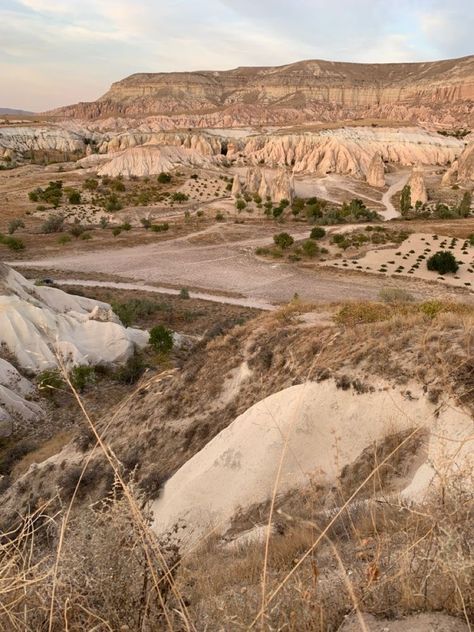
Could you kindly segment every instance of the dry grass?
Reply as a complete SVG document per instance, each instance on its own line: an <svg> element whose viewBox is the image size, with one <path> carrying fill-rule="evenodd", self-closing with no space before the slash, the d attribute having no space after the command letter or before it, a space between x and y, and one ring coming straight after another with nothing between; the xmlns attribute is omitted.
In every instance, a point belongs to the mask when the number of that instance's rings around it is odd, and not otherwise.
<svg viewBox="0 0 474 632"><path fill-rule="evenodd" d="M134 428L133 444L141 453L133 476L140 480L140 468L153 462L168 472L207 442L226 422L225 415L202 435L199 417L194 416L195 433L181 453L176 452L185 435L167 433L161 422L167 415L176 420L193 405L199 410L199 397L215 397L225 372L246 358L260 379L245 385L228 419L242 408L296 380L337 376L357 389L351 372L424 382L436 397L436 387L471 406L474 383L474 368L472 364L473 321L471 308L444 304L432 306L363 304L331 308L347 316L340 327L301 328L297 317L308 308L295 301L288 309L204 342L198 349L194 364L187 364L179 377L168 376L142 384L112 416L95 425L75 392L89 430L91 447L84 455L68 504L60 505L56 496L40 504L38 511L25 516L18 531L3 534L0 546L0 631L120 630L132 632L167 630L247 630L336 631L347 613L365 611L388 618L417 611L445 611L469 621L474 617L473 512L472 481L447 480L439 494L422 507L403 507L394 496L386 496L392 470L402 470L417 448L418 430L392 437L391 442L362 457L349 472L344 472L336 489L310 488L280 499L276 480L273 502L262 509L260 524L269 524L271 536L265 541L231 548L214 536L180 560L172 546L158 542L150 529L145 500L133 481L126 480L117 454L132 443L130 432L124 435L132 415L138 426L142 414L144 429ZM100 456L114 479L113 492L99 503L79 494L81 483L96 456ZM145 406L163 407L163 417L157 416L167 449L149 439L158 433ZM335 504L329 512L323 501L330 496Z"/></svg>

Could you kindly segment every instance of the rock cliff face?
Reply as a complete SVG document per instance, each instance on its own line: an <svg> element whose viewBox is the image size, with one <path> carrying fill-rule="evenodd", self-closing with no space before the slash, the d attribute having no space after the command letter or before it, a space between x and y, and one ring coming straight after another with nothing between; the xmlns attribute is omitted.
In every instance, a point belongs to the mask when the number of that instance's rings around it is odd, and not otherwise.
<svg viewBox="0 0 474 632"><path fill-rule="evenodd" d="M449 186L459 181L461 184L468 185L474 182L474 142L471 142L464 150L459 157L459 159L453 162L451 166L443 176L442 183L445 186Z"/></svg>
<svg viewBox="0 0 474 632"><path fill-rule="evenodd" d="M385 170L383 161L381 155L377 152L373 157L369 165L366 178L369 185L375 187L381 187L385 186Z"/></svg>
<svg viewBox="0 0 474 632"><path fill-rule="evenodd" d="M423 176L423 172L420 166L417 166L413 171L413 172L408 183L411 189L411 205L415 206L417 202L425 203L428 201L428 197L426 187Z"/></svg>
<svg viewBox="0 0 474 632"><path fill-rule="evenodd" d="M313 119L326 120L350 119L363 115L380 116L395 115L409 112L411 107L415 119L422 117L444 121L450 114L453 123L464 115L464 126L473 115L472 102L474 98L474 55L464 58L434 62L402 64L361 64L312 60L276 67L242 67L227 71L214 71L135 74L113 84L110 90L97 101L61 108L53 113L57 116L90 119L112 116L143 116L147 114L170 115L184 126L210 126L212 120L224 125L255 124L293 122Z"/></svg>

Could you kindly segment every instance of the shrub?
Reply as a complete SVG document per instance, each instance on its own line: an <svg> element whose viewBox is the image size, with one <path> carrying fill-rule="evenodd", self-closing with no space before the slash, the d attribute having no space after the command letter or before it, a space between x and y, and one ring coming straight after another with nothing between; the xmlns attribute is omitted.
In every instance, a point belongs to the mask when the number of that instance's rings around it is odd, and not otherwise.
<svg viewBox="0 0 474 632"><path fill-rule="evenodd" d="M68 194L68 200L70 204L75 205L80 204L81 202L81 195L79 191L75 190L71 190Z"/></svg>
<svg viewBox="0 0 474 632"><path fill-rule="evenodd" d="M119 227L124 231L130 231L132 227L130 222L126 221Z"/></svg>
<svg viewBox="0 0 474 632"><path fill-rule="evenodd" d="M130 385L137 382L143 374L146 368L145 364L142 358L139 354L136 354L129 358L125 365L116 370L113 377L117 381L121 383Z"/></svg>
<svg viewBox="0 0 474 632"><path fill-rule="evenodd" d="M163 184L170 183L172 178L173 177L169 174L164 172L162 172L158 175L157 179L158 183Z"/></svg>
<svg viewBox="0 0 474 632"><path fill-rule="evenodd" d="M41 232L47 234L62 232L64 228L64 221L65 221L63 216L59 214L51 214L43 224L41 228Z"/></svg>
<svg viewBox="0 0 474 632"><path fill-rule="evenodd" d="M174 202L181 203L186 201L190 198L185 194L181 192L174 192L171 197L172 201Z"/></svg>
<svg viewBox="0 0 474 632"><path fill-rule="evenodd" d="M389 303L393 303L414 302L414 297L409 292L400 288L392 287L383 287L379 292L379 298L384 302Z"/></svg>
<svg viewBox="0 0 474 632"><path fill-rule="evenodd" d="M69 377L74 388L80 392L83 392L88 385L94 383L96 379L96 376L94 367L81 365L83 366L75 366L70 372Z"/></svg>
<svg viewBox="0 0 474 632"><path fill-rule="evenodd" d="M304 242L302 246L303 251L305 255L309 257L313 257L318 253L319 249L316 243L310 239Z"/></svg>
<svg viewBox="0 0 474 632"><path fill-rule="evenodd" d="M92 239L92 235L88 232L83 232L80 237L82 241L83 240L88 240Z"/></svg>
<svg viewBox="0 0 474 632"><path fill-rule="evenodd" d="M147 230L151 228L152 224L151 220L148 218L142 218L141 217L140 222L145 229Z"/></svg>
<svg viewBox="0 0 474 632"><path fill-rule="evenodd" d="M163 353L169 353L173 346L173 338L172 334L164 325L159 325L152 328L150 332L149 344L153 347L155 351Z"/></svg>
<svg viewBox="0 0 474 632"><path fill-rule="evenodd" d="M326 234L326 230L319 226L317 226L312 229L310 234L310 238L316 240L324 238Z"/></svg>
<svg viewBox="0 0 474 632"><path fill-rule="evenodd" d="M403 187L401 194L400 201L400 210L402 215L407 215L411 207L411 188L408 184Z"/></svg>
<svg viewBox="0 0 474 632"><path fill-rule="evenodd" d="M7 246L10 250L19 251L25 249L25 246L23 241L17 238L10 236L5 237L5 236L0 235L0 242Z"/></svg>
<svg viewBox="0 0 474 632"><path fill-rule="evenodd" d="M81 224L76 223L69 229L69 233L73 236L77 238L81 236L84 233L85 229Z"/></svg>
<svg viewBox="0 0 474 632"><path fill-rule="evenodd" d="M438 272L439 274L454 273L460 268L454 256L451 252L442 251L438 251L427 260L427 266L428 270Z"/></svg>
<svg viewBox="0 0 474 632"><path fill-rule="evenodd" d="M68 235L66 234L59 236L58 240L57 240L60 245L64 245L70 242L71 242L71 237Z"/></svg>
<svg viewBox="0 0 474 632"><path fill-rule="evenodd" d="M287 233L283 232L278 234L274 235L273 239L275 244L276 245L282 249L286 249L293 245L294 241L293 237Z"/></svg>
<svg viewBox="0 0 474 632"><path fill-rule="evenodd" d="M179 295L180 298L183 299L189 299L190 297L189 290L186 288L181 288Z"/></svg>
<svg viewBox="0 0 474 632"><path fill-rule="evenodd" d="M109 224L109 220L105 217L103 217L105 216L101 217L99 224L102 229L103 229L107 228Z"/></svg>
<svg viewBox="0 0 474 632"><path fill-rule="evenodd" d="M58 369L47 369L40 373L37 377L38 391L47 397L53 397L56 390L62 390L66 387L63 379Z"/></svg>
<svg viewBox="0 0 474 632"><path fill-rule="evenodd" d="M390 315L390 310L388 306L379 303L363 302L353 302L343 306L335 316L334 319L336 323L350 326L359 324L376 322L386 320Z"/></svg>
<svg viewBox="0 0 474 632"><path fill-rule="evenodd" d="M15 218L9 222L8 228L8 232L11 236L17 229L21 228L25 228L25 224L24 223L21 219L17 218Z"/></svg>
<svg viewBox="0 0 474 632"><path fill-rule="evenodd" d="M153 225L151 226L151 230L154 232L164 232L168 230L169 230L169 224L166 222L164 223Z"/></svg>
<svg viewBox="0 0 474 632"><path fill-rule="evenodd" d="M112 233L114 237L115 237L121 234L122 230L122 228L117 226L112 229Z"/></svg>
<svg viewBox="0 0 474 632"><path fill-rule="evenodd" d="M239 211L243 210L246 208L247 204L244 199L237 199L235 203L236 209Z"/></svg>
<svg viewBox="0 0 474 632"><path fill-rule="evenodd" d="M98 184L99 184L97 180L93 178L89 178L84 181L83 185L82 185L84 190L94 191L98 188Z"/></svg>

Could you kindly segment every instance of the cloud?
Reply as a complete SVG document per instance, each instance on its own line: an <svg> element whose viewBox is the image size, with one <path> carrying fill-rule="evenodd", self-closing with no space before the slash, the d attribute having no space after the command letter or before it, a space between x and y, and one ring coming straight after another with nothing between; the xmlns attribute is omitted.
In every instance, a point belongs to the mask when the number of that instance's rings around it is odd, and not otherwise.
<svg viewBox="0 0 474 632"><path fill-rule="evenodd" d="M134 72L232 68L241 65L276 65L309 58L370 62L405 61L461 56L472 53L471 34L474 30L474 17L470 0L451 0L449 5L443 0L400 0L393 4L380 0L252 0L98 0L3 0L0 12L0 60L2 75L0 105L44 109L79 100L93 100L108 89L110 83Z"/></svg>

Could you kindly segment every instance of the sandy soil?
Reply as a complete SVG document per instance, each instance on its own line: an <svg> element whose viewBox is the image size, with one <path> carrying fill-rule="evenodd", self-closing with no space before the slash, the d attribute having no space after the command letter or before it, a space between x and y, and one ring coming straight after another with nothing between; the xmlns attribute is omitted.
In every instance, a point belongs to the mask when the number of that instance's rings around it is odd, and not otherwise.
<svg viewBox="0 0 474 632"><path fill-rule="evenodd" d="M16 267L49 269L53 278L61 278L61 271L75 271L92 275L99 273L129 280L174 287L199 288L208 294L231 292L244 298L272 303L282 303L290 301L296 292L304 301L325 302L352 299L376 299L381 288L388 284L384 276L360 275L348 275L344 267L339 270L312 266L308 268L285 263L261 260L255 257L255 247L268 244L276 227L239 227L240 230L248 230L247 236L233 236L236 226L228 224L219 226L219 241L209 240L209 232L202 231L202 243L195 243L196 235L127 248L115 248L111 250L90 250L86 253L57 256L41 259L17 262ZM418 296L431 297L447 293L440 284L425 285L420 281L399 279L396 283ZM297 239L307 235L307 227L304 233L287 228Z"/></svg>
<svg viewBox="0 0 474 632"><path fill-rule="evenodd" d="M394 248L386 248L371 250L359 259L347 259L327 261L326 265L342 268L353 269L361 269L365 272L383 274L387 276L408 276L429 281L437 281L443 284L474 290L474 250L467 240L425 233L414 233L400 245ZM452 252L459 264L458 273L441 275L428 269L426 263L427 259L438 251Z"/></svg>

